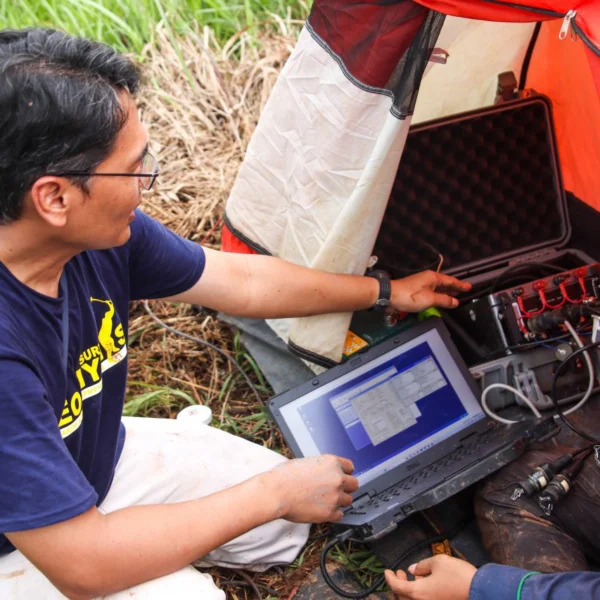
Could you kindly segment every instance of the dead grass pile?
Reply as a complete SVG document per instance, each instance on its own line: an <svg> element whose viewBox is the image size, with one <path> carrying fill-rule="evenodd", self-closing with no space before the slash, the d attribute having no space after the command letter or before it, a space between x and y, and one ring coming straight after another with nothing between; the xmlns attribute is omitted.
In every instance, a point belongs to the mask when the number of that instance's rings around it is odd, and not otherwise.
<svg viewBox="0 0 600 600"><path fill-rule="evenodd" d="M146 85L140 94L139 103L143 120L148 127L152 150L161 164L161 174L151 194L144 199L144 210L181 235L213 248L220 247L220 224L224 206L248 143L278 74L294 45L302 23L280 20L261 33L240 32L224 45L219 46L209 28L176 41L164 30L157 31L157 44L146 49L143 56ZM262 408L246 384L229 363L213 351L159 328L144 311L141 304L133 305L130 323L130 375L126 411L130 414L172 417L185 405L195 403L208 404L223 429L269 442L269 433ZM151 305L157 316L173 327L210 342L231 355L245 368L266 400L271 390L229 326L219 321L214 312L160 301ZM320 543L312 543L292 570L282 570L248 578L247 574L215 569L211 573L231 598L255 598L258 590L264 597L291 597L296 587L317 565ZM282 451L282 439L277 437L272 447Z"/></svg>
<svg viewBox="0 0 600 600"><path fill-rule="evenodd" d="M147 48L145 54L147 85L141 94L140 105L143 120L148 124L154 150L160 159L161 174L155 195L149 198L146 205L150 212L180 234L197 241L205 241L210 245L218 245L216 225L260 113L266 102L280 70L294 45L299 25L292 22L279 21L280 33L265 33L255 37L242 31L220 48L210 30L173 41L163 29L157 32L158 45Z"/></svg>

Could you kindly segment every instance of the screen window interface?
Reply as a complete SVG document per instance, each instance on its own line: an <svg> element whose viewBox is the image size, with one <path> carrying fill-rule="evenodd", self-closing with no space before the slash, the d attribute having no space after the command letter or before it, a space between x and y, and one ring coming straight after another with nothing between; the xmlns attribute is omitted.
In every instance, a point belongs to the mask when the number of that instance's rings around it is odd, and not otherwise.
<svg viewBox="0 0 600 600"><path fill-rule="evenodd" d="M355 466L355 474L362 485L485 417L474 395L455 363L438 332L431 330L424 334L322 387L283 407L281 413L291 430L304 456L323 454L335 454L352 460Z"/></svg>

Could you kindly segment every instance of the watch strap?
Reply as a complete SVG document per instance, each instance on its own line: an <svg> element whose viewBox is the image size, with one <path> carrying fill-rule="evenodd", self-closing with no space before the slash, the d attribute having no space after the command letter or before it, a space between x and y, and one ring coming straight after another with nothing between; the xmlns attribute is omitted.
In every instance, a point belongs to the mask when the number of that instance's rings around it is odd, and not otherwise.
<svg viewBox="0 0 600 600"><path fill-rule="evenodd" d="M390 304L391 294L391 282L389 274L382 270L375 270L367 273L367 275L378 280L379 284L379 293L378 298L372 308L386 309Z"/></svg>

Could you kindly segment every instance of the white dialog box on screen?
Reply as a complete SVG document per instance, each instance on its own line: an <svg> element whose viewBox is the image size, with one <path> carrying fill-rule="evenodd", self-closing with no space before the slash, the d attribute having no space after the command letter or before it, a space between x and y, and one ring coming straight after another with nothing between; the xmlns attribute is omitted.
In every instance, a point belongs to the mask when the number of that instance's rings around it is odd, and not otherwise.
<svg viewBox="0 0 600 600"><path fill-rule="evenodd" d="M351 400L351 405L367 433L373 445L377 445L416 424L421 413L417 405L418 401L447 385L445 378L432 357L427 357L412 367L375 386L370 388Z"/></svg>

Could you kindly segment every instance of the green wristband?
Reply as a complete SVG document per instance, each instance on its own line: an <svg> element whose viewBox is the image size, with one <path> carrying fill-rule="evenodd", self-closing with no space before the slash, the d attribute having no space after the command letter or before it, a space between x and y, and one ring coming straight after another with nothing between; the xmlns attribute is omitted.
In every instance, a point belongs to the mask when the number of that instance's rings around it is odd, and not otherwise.
<svg viewBox="0 0 600 600"><path fill-rule="evenodd" d="M529 572L523 576L518 586L516 600L521 600L521 596L523 587L526 580L530 577L534 575L539 574L539 572Z"/></svg>

